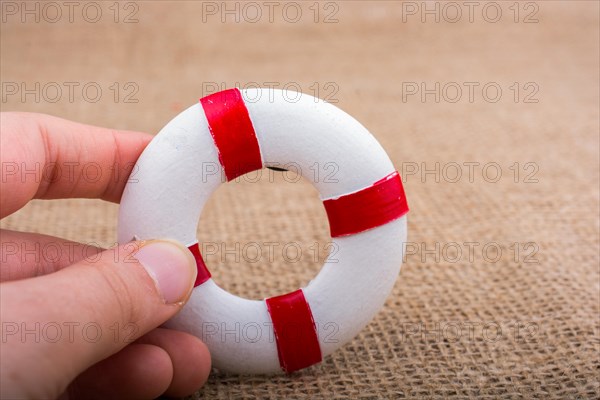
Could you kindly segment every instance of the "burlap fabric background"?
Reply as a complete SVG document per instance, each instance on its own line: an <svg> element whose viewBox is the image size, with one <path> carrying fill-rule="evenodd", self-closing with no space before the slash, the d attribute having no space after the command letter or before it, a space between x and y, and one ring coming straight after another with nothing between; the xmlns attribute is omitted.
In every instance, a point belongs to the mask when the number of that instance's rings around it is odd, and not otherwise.
<svg viewBox="0 0 600 400"><path fill-rule="evenodd" d="M384 308L357 338L317 366L287 377L235 377L215 373L194 398L353 398L482 397L595 398L599 397L599 285L598 248L599 10L597 2L531 2L518 5L518 16L512 2L476 2L471 17L467 6L458 1L461 17L444 3L429 3L430 10L439 7L439 22L430 14L421 15L421 2L359 2L301 3L302 15L298 22L295 10L277 2L272 17L266 4L258 2L262 17L240 3L227 3L238 15L224 14L221 3L159 1L122 4L117 16L111 2L99 4L103 16L97 23L91 9L76 8L71 24L66 7L59 22L49 8L39 19L3 14L1 37L1 80L33 87L40 82L39 97L3 94L2 109L44 112L91 124L153 132L216 85L225 87L272 82L331 100L365 124L381 142L404 177L409 203L409 251L399 279ZM221 187L202 217L198 238L212 247L206 258L217 282L235 294L258 299L304 286L318 271L329 238L325 214L315 191L306 183L266 172L256 184L250 178ZM77 199L62 201L36 201L1 222L1 227L49 234L109 246L116 240L117 204ZM91 82L103 90L99 99L92 89L84 96L82 87ZM431 92L421 99L422 89L434 89L439 82L439 102ZM65 82L80 83L71 100ZM64 89L59 99L49 86L53 81ZM266 242L276 242L271 261Z"/></svg>

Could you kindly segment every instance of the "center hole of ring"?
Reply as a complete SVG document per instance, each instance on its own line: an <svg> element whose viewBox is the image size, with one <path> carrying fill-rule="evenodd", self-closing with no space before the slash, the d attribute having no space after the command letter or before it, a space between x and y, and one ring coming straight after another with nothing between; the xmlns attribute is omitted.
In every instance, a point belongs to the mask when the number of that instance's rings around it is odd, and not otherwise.
<svg viewBox="0 0 600 400"><path fill-rule="evenodd" d="M216 283L224 289L235 295L250 299L262 299L290 292L305 286L316 276L332 248L327 217L317 190L296 171L278 169L258 170L241 176L230 182L222 184L209 200L202 213L197 233L203 258Z"/></svg>

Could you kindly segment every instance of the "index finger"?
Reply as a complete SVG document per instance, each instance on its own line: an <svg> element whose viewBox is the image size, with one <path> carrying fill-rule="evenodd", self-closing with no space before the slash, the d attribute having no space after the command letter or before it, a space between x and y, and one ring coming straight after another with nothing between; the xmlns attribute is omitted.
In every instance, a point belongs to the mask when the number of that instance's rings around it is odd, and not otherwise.
<svg viewBox="0 0 600 400"><path fill-rule="evenodd" d="M1 162L0 201L0 219L18 210L33 198L46 199L71 198L98 198L114 202L119 202L126 183L137 159L153 136L139 132L114 130L86 125L42 114L9 112L0 114L0 158Z"/></svg>

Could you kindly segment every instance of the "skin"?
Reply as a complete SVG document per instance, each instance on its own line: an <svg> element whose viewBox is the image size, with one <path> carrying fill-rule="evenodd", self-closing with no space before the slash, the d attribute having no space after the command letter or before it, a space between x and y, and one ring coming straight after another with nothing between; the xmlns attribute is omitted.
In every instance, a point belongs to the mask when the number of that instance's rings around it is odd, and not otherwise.
<svg viewBox="0 0 600 400"><path fill-rule="evenodd" d="M144 244L134 242L106 251L42 234L1 230L2 258L0 265L0 318L2 325L0 368L0 389L2 397L39 398L154 398L164 394L168 396L183 396L191 394L204 384L210 371L210 355L205 345L197 338L188 334L158 327L181 309L189 295L174 304L165 304L153 280L132 255ZM97 198L113 202L119 202L131 168L152 137L148 134L93 127L41 114L19 113L0 113L0 158L2 165L2 178L0 182L0 217L4 218L23 207L32 199ZM48 244L73 251L62 251L57 256L22 254L23 250L50 248ZM81 179L81 166L93 165L101 172L92 179ZM37 341L35 334L23 334L22 327L35 330L36 323L48 328ZM93 341L94 329L85 336L80 329L90 321L103 333ZM37 166L42 173L21 175L21 169L33 170ZM63 334L57 339L53 329L58 326ZM74 166L71 174L65 172L68 165Z"/></svg>

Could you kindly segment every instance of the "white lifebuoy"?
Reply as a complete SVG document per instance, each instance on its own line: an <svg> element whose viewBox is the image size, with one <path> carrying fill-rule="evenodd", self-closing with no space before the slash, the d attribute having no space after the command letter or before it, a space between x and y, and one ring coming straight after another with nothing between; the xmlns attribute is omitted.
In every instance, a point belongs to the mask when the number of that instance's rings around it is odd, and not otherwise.
<svg viewBox="0 0 600 400"><path fill-rule="evenodd" d="M400 178L386 153L372 135L357 121L335 106L305 94L295 96L273 89L231 89L205 97L170 121L150 143L137 162L134 175L125 188L119 212L119 242L124 243L134 239L173 238L189 246L196 258L199 271L195 289L183 310L167 323L169 327L189 332L203 339L210 350L214 366L223 371L237 373L262 373L291 372L314 364L354 337L372 318L381 307L392 288L399 272L407 235L407 204ZM295 162L300 171L307 171L316 163L335 162L337 183L325 182L312 174L305 176L319 191L328 215L332 239L337 250L335 263L328 259L316 277L304 288L288 294L260 301L241 298L222 289L212 280L200 254L196 232L203 205L222 182L263 167L285 165Z"/></svg>

